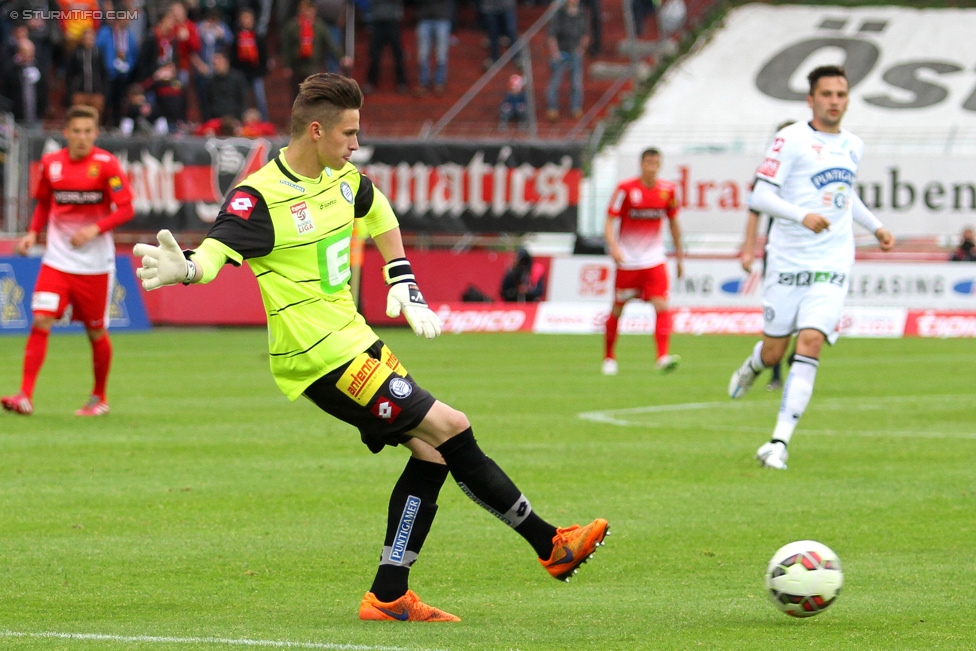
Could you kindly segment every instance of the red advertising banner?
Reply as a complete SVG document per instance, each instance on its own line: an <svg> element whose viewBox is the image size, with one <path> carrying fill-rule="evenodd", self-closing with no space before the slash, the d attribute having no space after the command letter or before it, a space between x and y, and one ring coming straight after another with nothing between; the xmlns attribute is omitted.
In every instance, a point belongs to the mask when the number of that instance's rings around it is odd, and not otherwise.
<svg viewBox="0 0 976 651"><path fill-rule="evenodd" d="M911 336L945 338L956 337L976 338L976 312L915 311L909 311L905 325L904 336Z"/></svg>
<svg viewBox="0 0 976 651"><path fill-rule="evenodd" d="M507 145L473 142L395 142L372 142L355 153L353 161L392 202L404 231L435 233L479 233L576 232L582 165L582 145L570 142L542 142ZM206 232L213 222L228 191L277 155L285 140L233 138L130 138L104 137L97 144L117 156L132 184L136 217L118 230L154 232L164 227L174 231ZM50 133L27 136L31 188L36 182L41 155L64 146L60 137Z"/></svg>

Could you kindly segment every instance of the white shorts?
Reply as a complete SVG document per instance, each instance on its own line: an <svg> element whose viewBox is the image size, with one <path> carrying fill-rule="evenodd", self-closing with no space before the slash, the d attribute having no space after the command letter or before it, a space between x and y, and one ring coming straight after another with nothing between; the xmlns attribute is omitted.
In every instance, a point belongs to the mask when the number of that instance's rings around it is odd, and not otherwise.
<svg viewBox="0 0 976 651"><path fill-rule="evenodd" d="M767 269L763 292L764 334L771 337L786 337L800 330L813 329L822 332L832 344L836 339L836 328L842 314L845 299L848 292L849 274L842 272L777 272Z"/></svg>

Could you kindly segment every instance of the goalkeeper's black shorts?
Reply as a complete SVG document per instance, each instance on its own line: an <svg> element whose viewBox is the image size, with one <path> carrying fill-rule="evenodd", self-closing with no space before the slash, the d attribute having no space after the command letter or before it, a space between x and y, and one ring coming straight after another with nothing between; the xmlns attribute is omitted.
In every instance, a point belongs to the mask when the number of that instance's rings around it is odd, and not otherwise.
<svg viewBox="0 0 976 651"><path fill-rule="evenodd" d="M348 363L318 379L305 390L304 395L324 411L359 429L362 441L374 453L378 453L385 445L395 446L409 439L406 433L420 424L435 402L435 398L416 383L382 341L377 340L373 345Z"/></svg>

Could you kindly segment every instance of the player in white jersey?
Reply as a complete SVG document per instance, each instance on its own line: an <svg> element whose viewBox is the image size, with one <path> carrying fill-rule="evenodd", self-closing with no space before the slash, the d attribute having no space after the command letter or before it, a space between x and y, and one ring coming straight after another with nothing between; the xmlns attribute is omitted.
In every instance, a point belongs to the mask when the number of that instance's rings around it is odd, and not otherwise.
<svg viewBox="0 0 976 651"><path fill-rule="evenodd" d="M797 335L796 353L784 390L777 422L770 441L759 448L756 456L766 468L786 469L787 447L798 422L810 400L823 344L832 340L842 311L854 258L853 224L854 220L875 235L883 252L894 246L894 237L860 200L855 190L857 170L864 146L860 139L840 126L849 102L849 84L842 66L821 66L810 72L807 102L812 111L811 122L794 124L779 130L758 172L749 208L773 217L767 244L766 273L763 292L764 335L751 354L733 374L729 386L730 398L740 398L749 390L759 373L781 361L794 331Z"/></svg>

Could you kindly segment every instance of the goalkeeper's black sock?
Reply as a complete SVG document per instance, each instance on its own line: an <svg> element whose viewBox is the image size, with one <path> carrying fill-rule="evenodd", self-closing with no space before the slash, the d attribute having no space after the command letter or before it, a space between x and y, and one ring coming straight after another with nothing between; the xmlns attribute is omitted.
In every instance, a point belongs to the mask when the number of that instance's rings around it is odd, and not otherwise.
<svg viewBox="0 0 976 651"><path fill-rule="evenodd" d="M494 461L487 457L477 444L471 427L437 447L460 488L474 501L514 529L530 543L539 557L548 560L552 551L552 540L556 533L556 529L533 512L529 501Z"/></svg>
<svg viewBox="0 0 976 651"><path fill-rule="evenodd" d="M416 559L429 532L437 510L436 502L440 489L447 477L448 471L446 465L425 461L411 457L393 489L389 502L387 530L379 567L370 590L380 601L389 602L394 601L406 593L410 568Z"/></svg>

